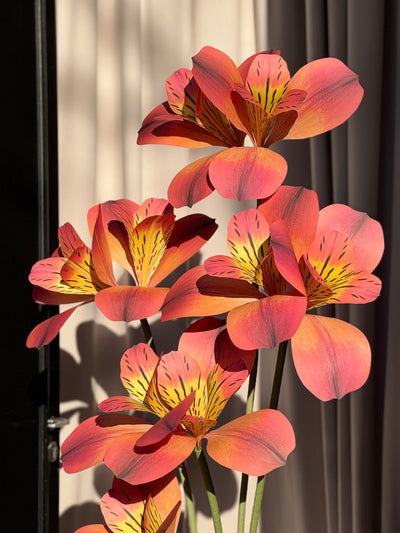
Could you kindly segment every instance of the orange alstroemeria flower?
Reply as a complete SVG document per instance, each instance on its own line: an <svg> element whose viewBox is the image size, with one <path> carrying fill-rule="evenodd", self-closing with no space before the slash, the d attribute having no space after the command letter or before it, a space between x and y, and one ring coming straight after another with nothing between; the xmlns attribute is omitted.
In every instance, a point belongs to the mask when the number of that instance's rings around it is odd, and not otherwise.
<svg viewBox="0 0 400 533"><path fill-rule="evenodd" d="M155 108L144 120L138 136L138 144L167 144L186 147L223 146L227 149L189 164L174 177L168 192L169 199L175 207L190 206L209 195L215 188L222 197L241 200L265 198L273 194L286 177L287 164L281 156L268 148L281 139L299 139L311 137L332 129L347 120L357 108L363 95L363 90L358 81L358 76L336 58L325 58L309 62L291 78L285 61L278 52L267 51L251 56L238 67L226 54L212 47L204 47L193 59L193 70L179 69L166 82L167 101ZM246 134L254 147L243 146Z"/></svg>
<svg viewBox="0 0 400 533"><path fill-rule="evenodd" d="M329 206L319 211L317 195L313 192L299 187L282 187L257 209L249 209L232 217L228 231L228 246L233 257L215 256L183 275L170 290L162 310L162 320L185 316L209 315L227 312L227 329L232 340L239 348L250 349L265 347L270 348L285 340L291 339L292 351L298 375L308 389L320 399L340 398L345 394L360 387L367 379L370 367L370 348L367 339L357 328L338 319L308 314L306 310L332 303L367 303L376 299L380 292L382 282L371 273L381 258L384 244L381 225L364 214L339 204Z"/></svg>
<svg viewBox="0 0 400 533"><path fill-rule="evenodd" d="M149 198L141 205L125 199L106 202L89 210L88 217L89 228L93 238L91 250L85 245L71 224L67 223L59 229L59 247L50 258L39 261L33 266L29 279L35 286L33 296L38 303L56 305L80 302L78 306L70 308L36 326L28 337L27 346L38 348L50 342L71 315L80 305L93 301L106 317L114 321L129 321L145 319L159 311L169 288L157 286L164 278L198 251L213 234L217 227L213 219L201 214L193 214L176 221L171 204L163 199ZM133 285L128 286L118 285L113 272L113 261L119 262L131 273Z"/></svg>
<svg viewBox="0 0 400 533"><path fill-rule="evenodd" d="M176 533L180 516L181 496L178 479L171 473L164 477L149 484L134 486L114 477L112 489L101 499L100 506L106 525L99 524L89 525L80 528L74 533L157 533L161 532L168 533Z"/></svg>
<svg viewBox="0 0 400 533"><path fill-rule="evenodd" d="M191 325L181 337L178 350L163 355L159 358L147 344L141 343L126 351L121 362L121 381L131 397L113 397L101 403L98 407L106 413L85 421L67 438L62 447L62 461L66 472L76 472L103 461L118 477L135 484L146 483L164 475L178 466L206 439L208 454L215 460L226 467L253 475L261 475L284 464L289 453L294 449L295 443L292 427L284 415L275 410L265 409L243 416L213 430L218 417L229 399L245 381L254 362L255 352L242 350L233 345L221 320L206 318ZM147 411L161 418L155 425L150 426L134 416L115 413L124 410Z"/></svg>

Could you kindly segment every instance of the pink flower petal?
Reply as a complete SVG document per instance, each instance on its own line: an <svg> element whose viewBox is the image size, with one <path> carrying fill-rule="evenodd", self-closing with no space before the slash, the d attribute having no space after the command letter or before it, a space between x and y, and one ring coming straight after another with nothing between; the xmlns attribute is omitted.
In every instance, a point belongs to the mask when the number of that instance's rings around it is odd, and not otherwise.
<svg viewBox="0 0 400 533"><path fill-rule="evenodd" d="M258 199L272 195L278 188L285 178L287 171L287 163L280 155L266 148L250 147L233 147L218 153L211 162L209 168L209 180L222 197L239 200Z"/></svg>
<svg viewBox="0 0 400 533"><path fill-rule="evenodd" d="M62 254L64 257L68 257L75 249L85 245L81 239L76 231L70 223L66 223L58 229L58 237Z"/></svg>
<svg viewBox="0 0 400 533"><path fill-rule="evenodd" d="M315 192L301 187L285 186L281 186L274 195L261 204L258 208L270 224L279 219L283 219L288 227L289 234L295 254L298 259L306 253L315 236L318 221L319 211L318 199Z"/></svg>
<svg viewBox="0 0 400 533"><path fill-rule="evenodd" d="M93 232L92 255L94 268L101 281L107 285L116 285L116 283L113 272L112 259L107 236L105 230L102 217L102 209L100 204L99 206L98 213Z"/></svg>
<svg viewBox="0 0 400 533"><path fill-rule="evenodd" d="M218 226L214 220L203 214L192 214L184 217L176 221L174 228L165 251L159 264L151 279L152 286L158 285L165 277L190 258L208 241L215 232Z"/></svg>
<svg viewBox="0 0 400 533"><path fill-rule="evenodd" d="M147 411L152 412L152 410L147 407L140 401L134 398L131 398L127 396L113 396L102 401L98 406L101 411L107 413L125 411L134 410Z"/></svg>
<svg viewBox="0 0 400 533"><path fill-rule="evenodd" d="M177 115L172 111L167 101L158 106L152 111L146 117L139 132L137 142L139 145L154 144L170 145L193 148L202 147L216 144L217 146L221 141L212 135L199 125L183 117Z"/></svg>
<svg viewBox="0 0 400 533"><path fill-rule="evenodd" d="M266 54L280 55L280 51L278 50L274 50L270 49L265 51L259 52L249 57L245 60L239 65L238 69L242 77L243 81L245 81L250 67L253 62L258 56Z"/></svg>
<svg viewBox="0 0 400 533"><path fill-rule="evenodd" d="M322 209L320 213L317 232L322 232L327 229L334 230L345 233L351 237L353 244L353 264L355 269L361 269L372 272L379 262L382 256L384 248L384 240L383 231L380 223L371 218L365 213L357 211L345 205L339 204L333 204Z"/></svg>
<svg viewBox="0 0 400 533"><path fill-rule="evenodd" d="M67 438L61 446L62 459L64 470L69 473L78 472L102 462L106 451L112 442L126 436L133 442L151 427L142 420L133 416L122 414L106 414L95 417L91 417L80 424Z"/></svg>
<svg viewBox="0 0 400 533"><path fill-rule="evenodd" d="M103 290L96 294L95 301L97 306L104 315L109 319L113 321L124 321L128 322L149 317L158 312L161 308L168 292L168 288L154 287L141 287L117 286Z"/></svg>
<svg viewBox="0 0 400 533"><path fill-rule="evenodd" d="M94 296L90 294L88 295L65 293L54 292L40 287L35 285L32 292L32 296L33 300L37 303L51 305L58 305L82 302L82 303L92 301L94 298Z"/></svg>
<svg viewBox="0 0 400 533"><path fill-rule="evenodd" d="M209 165L215 154L200 159L191 163L182 169L173 179L168 190L168 196L169 200L175 208L186 206L190 207L213 192L214 188L209 182L208 177Z"/></svg>
<svg viewBox="0 0 400 533"><path fill-rule="evenodd" d="M290 83L290 88L305 90L308 96L298 111L298 118L286 138L291 139L307 138L330 130L341 124L351 116L359 105L364 92L358 81L358 76L339 60L335 58L323 58L309 63L302 67L293 77Z"/></svg>
<svg viewBox="0 0 400 533"><path fill-rule="evenodd" d="M201 265L188 271L182 275L169 291L162 308L162 321L185 316L205 316L214 315L226 312L235 307L262 297L258 291L248 283L241 280L232 280L207 276L206 271Z"/></svg>
<svg viewBox="0 0 400 533"><path fill-rule="evenodd" d="M312 315L306 315L292 340L292 350L294 362L298 375L305 386L318 398L325 401L335 398L339 399L349 392L358 389L365 383L370 371L371 351L368 341L362 332L350 324L334 318Z"/></svg>
<svg viewBox="0 0 400 533"><path fill-rule="evenodd" d="M200 88L216 107L225 114L232 123L239 129L243 128L230 97L231 91L233 91L236 83L244 83L238 69L230 57L218 49L208 46L201 49L193 58L193 75Z"/></svg>
<svg viewBox="0 0 400 533"><path fill-rule="evenodd" d="M27 339L26 344L27 348L36 348L38 349L50 343L56 336L61 328L72 314L80 305L78 305L60 313L46 320L39 324L32 330Z"/></svg>
<svg viewBox="0 0 400 533"><path fill-rule="evenodd" d="M306 293L302 277L299 269L298 262L294 253L287 226L283 220L277 220L271 224L270 229L271 236L270 239L270 245L273 251L275 264L280 273L290 285L300 293L305 295Z"/></svg>
<svg viewBox="0 0 400 533"><path fill-rule="evenodd" d="M319 282L323 284L318 288L322 290L321 294L316 286L310 287L310 282L314 285L313 279L306 276L307 292L314 300L314 306L319 298L322 305L328 303L367 303L373 301L380 295L381 283L377 277L364 270L356 270L353 262L358 260L354 255L353 245L351 239L348 235L332 230L327 230L318 233L307 253L307 260L313 271L317 273ZM332 291L331 295L326 294L323 285L327 286Z"/></svg>
<svg viewBox="0 0 400 533"><path fill-rule="evenodd" d="M216 340L221 332L226 329L225 321L212 317L207 317L196 321L190 325L180 337L178 348L179 351L188 353L199 362L199 365L207 376L215 362L215 356Z"/></svg>
<svg viewBox="0 0 400 533"><path fill-rule="evenodd" d="M140 434L135 435L134 438L127 434L113 440L106 452L104 459L105 464L113 471L116 476L128 482L136 485L153 481L167 474L173 470L187 458L192 452L196 443L196 439L187 433L182 431L175 431L160 443L151 447L147 447L144 453L139 453L135 446L136 441Z"/></svg>
<svg viewBox="0 0 400 533"><path fill-rule="evenodd" d="M177 405L166 414L143 435L136 441L135 447L139 452L141 451L145 452L144 448L157 444L168 436L172 432L174 431L192 404L196 393L194 390Z"/></svg>
<svg viewBox="0 0 400 533"><path fill-rule="evenodd" d="M295 437L291 424L283 414L276 410L264 409L238 418L215 430L210 431L206 437L208 441L207 450L210 456L216 461L226 467L235 470L254 476L261 476L285 464L288 456L295 447Z"/></svg>
<svg viewBox="0 0 400 533"><path fill-rule="evenodd" d="M291 338L296 331L305 313L307 301L305 297L281 295L276 295L265 297L261 300L237 307L229 312L227 319L227 325L229 334L234 344L243 349L271 348L283 341Z"/></svg>
<svg viewBox="0 0 400 533"><path fill-rule="evenodd" d="M148 390L156 368L159 362L159 358L148 344L144 343L139 343L125 351L121 359L120 368L121 366L121 373L120 375L122 383L129 394L134 398L142 402L146 402Z"/></svg>

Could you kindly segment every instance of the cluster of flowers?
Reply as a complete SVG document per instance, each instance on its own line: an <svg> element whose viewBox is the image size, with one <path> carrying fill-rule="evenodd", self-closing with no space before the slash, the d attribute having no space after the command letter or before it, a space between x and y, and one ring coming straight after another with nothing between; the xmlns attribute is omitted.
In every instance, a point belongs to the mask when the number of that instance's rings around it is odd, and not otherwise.
<svg viewBox="0 0 400 533"><path fill-rule="evenodd" d="M366 303L378 298L382 283L372 272L383 254L383 233L379 223L347 206L334 204L320 210L316 193L301 187L282 186L288 168L284 159L268 147L278 140L310 137L329 130L344 122L359 106L363 92L356 75L337 59L327 58L308 63L291 78L280 52L269 51L253 55L237 67L226 54L207 46L193 58L193 71L181 68L166 81L168 100L154 109L145 119L138 138L139 144L168 144L190 147L212 145L226 148L192 163L179 172L170 183L167 200L151 198L139 205L129 200L108 201L90 209L87 218L93 246L87 247L69 223L59 229L59 247L52 256L35 264L29 278L34 287L34 300L46 304L76 304L35 327L27 341L29 347L40 347L50 342L76 308L92 301L110 321L144 321L161 310L162 321L182 317L202 317L192 323L181 336L177 350L157 356L150 338L126 350L121 359L121 379L128 396L108 398L98 406L102 414L82 422L62 445L62 461L66 472L77 472L104 461L115 475L114 486L100 502L106 525L84 526L78 533L114 533L118 531L175 532L179 521L181 494L174 470L207 440L207 454L225 467L259 477L282 465L296 445L290 421L276 409L260 409L215 428L219 414L251 373L259 348L271 348L290 339L295 367L301 381L316 397L324 401L340 397L362 386L369 374L371 355L369 343L363 333L347 322L306 311L331 303ZM183 274L171 288L159 286L170 273L194 255L214 233L218 225L204 214L194 214L175 220L174 207L191 206L215 190L224 198L257 199L257 206L235 214L229 222L227 240L230 256L217 255ZM113 270L113 262L120 264L132 275L130 285L118 285ZM160 420L151 425L131 412L143 411L155 414ZM244 146L246 136L254 146Z"/></svg>

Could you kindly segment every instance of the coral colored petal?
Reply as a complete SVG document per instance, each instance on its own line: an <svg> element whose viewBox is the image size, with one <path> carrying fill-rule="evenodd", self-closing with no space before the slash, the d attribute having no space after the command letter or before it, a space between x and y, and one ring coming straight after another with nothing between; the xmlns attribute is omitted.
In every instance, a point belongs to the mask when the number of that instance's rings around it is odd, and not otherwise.
<svg viewBox="0 0 400 533"><path fill-rule="evenodd" d="M37 303L51 305L58 305L74 303L81 302L88 302L94 299L93 295L69 294L54 292L35 286L33 289L32 296L33 300Z"/></svg>
<svg viewBox="0 0 400 533"><path fill-rule="evenodd" d="M192 58L193 62L193 74L196 81L203 92L216 107L225 114L232 123L239 129L243 128L231 100L230 95L235 86L235 83L244 83L238 69L230 57L221 51L212 47L206 46L201 49L199 53Z"/></svg>
<svg viewBox="0 0 400 533"><path fill-rule="evenodd" d="M234 215L230 220L228 226L228 233L227 237L229 250L232 255L243 268L243 274L247 273L247 279L252 282L255 281L255 275L261 264L268 250L269 226L264 216L255 209L248 209Z"/></svg>
<svg viewBox="0 0 400 533"><path fill-rule="evenodd" d="M133 216L139 207L139 205L130 200L124 199L120 199L115 201L108 201L101 204L103 224L109 247L112 259L129 271L132 270L128 261L127 262L126 254L121 244L115 236L110 231L109 224L118 221L125 226L129 226L132 222ZM87 216L88 223L90 234L93 235L98 215L99 206L97 205L89 209Z"/></svg>
<svg viewBox="0 0 400 533"><path fill-rule="evenodd" d="M32 284L47 290L63 293L74 293L75 295L74 289L66 285L61 278L60 271L65 264L67 259L63 257L51 257L39 261L34 264L29 275L29 280Z"/></svg>
<svg viewBox="0 0 400 533"><path fill-rule="evenodd" d="M83 294L95 294L108 286L98 276L94 266L92 253L90 249L86 247L81 247L74 251L67 260L60 270L60 274L65 286L69 287L71 293L73 292Z"/></svg>
<svg viewBox="0 0 400 533"><path fill-rule="evenodd" d="M108 241L103 222L101 205L99 205L97 218L94 226L92 246L92 255L94 270L102 282L107 285L116 285L116 283L113 272L112 263L112 259Z"/></svg>
<svg viewBox="0 0 400 533"><path fill-rule="evenodd" d="M288 111L284 110L278 114L274 116L273 128L268 134L268 136L264 143L264 147L267 148L274 143L279 141L285 138L290 130L297 119L298 113L294 110L290 110Z"/></svg>
<svg viewBox="0 0 400 533"><path fill-rule="evenodd" d="M97 407L103 412L107 413L125 411L132 410L136 410L152 412L153 411L149 408L142 402L136 399L125 396L115 396L102 401Z"/></svg>
<svg viewBox="0 0 400 533"><path fill-rule="evenodd" d="M248 70L245 86L258 103L261 105L268 114L274 114L277 106L285 94L287 84L291 78L286 63L280 55L272 54L262 54L255 58Z"/></svg>
<svg viewBox="0 0 400 533"><path fill-rule="evenodd" d="M136 211L133 216L133 224L132 228L147 218L153 216L162 215L173 214L173 208L171 204L166 199L162 198L150 197L141 204Z"/></svg>
<svg viewBox="0 0 400 533"><path fill-rule="evenodd" d="M66 223L58 229L58 238L62 254L64 257L68 257L76 249L82 246L85 246L84 242L80 239L79 235L70 223Z"/></svg>
<svg viewBox="0 0 400 533"><path fill-rule="evenodd" d="M321 232L327 229L334 230L345 233L351 237L353 244L353 264L356 269L361 269L371 271L376 267L382 256L384 248L384 239L382 227L380 223L371 218L365 213L357 211L345 205L339 204L333 204L322 209L320 213L317 232Z"/></svg>
<svg viewBox="0 0 400 533"><path fill-rule="evenodd" d="M135 449L140 452L145 452L145 448L159 443L175 430L190 407L195 397L196 391L194 390L166 414L143 435L136 441ZM159 386L163 387L159 382Z"/></svg>
<svg viewBox="0 0 400 533"><path fill-rule="evenodd" d="M244 265L233 257L221 255L209 257L204 263L204 266L208 275L217 277L239 279L248 281L253 279L254 281L255 273L253 268L249 269Z"/></svg>
<svg viewBox="0 0 400 533"><path fill-rule="evenodd" d="M196 120L195 106L194 103L197 100L199 89L196 83L193 79L193 73L188 69L184 68L180 68L166 79L165 87L168 99L168 104L174 113Z"/></svg>
<svg viewBox="0 0 400 533"><path fill-rule="evenodd" d="M221 141L200 126L189 120L173 113L173 112L166 101L155 108L145 119L139 132L137 142L139 145L154 144L170 145L193 148L216 145Z"/></svg>
<svg viewBox="0 0 400 533"><path fill-rule="evenodd" d="M226 467L235 470L254 476L261 476L285 464L288 456L293 450L295 446L295 437L291 424L283 414L276 410L264 409L238 418L207 434L207 451L214 460Z"/></svg>
<svg viewBox="0 0 400 533"><path fill-rule="evenodd" d="M117 199L119 200L107 201L101 204L103 225L106 229L110 221L117 220L122 221L125 225L129 225L133 218L134 213L138 210L139 204L127 199ZM96 205L89 209L87 216L88 225L90 233L93 236L95 226L98 215L99 206Z"/></svg>
<svg viewBox="0 0 400 533"><path fill-rule="evenodd" d="M181 502L178 502L162 522L160 527L156 531L156 533L175 533L177 530L180 515L181 507ZM148 514L145 514L145 518L144 523L147 528L149 522L147 518L152 516L152 512ZM149 531L153 531L150 528Z"/></svg>
<svg viewBox="0 0 400 533"><path fill-rule="evenodd" d="M107 524L111 524L115 531L127 532L128 530L133 533L135 530L139 533L137 528L142 522L143 517L146 513L145 507L147 501L152 500L152 508L158 516L166 517L173 512L176 519L180 514L175 511L179 510L181 499L179 484L175 475L171 473L162 478L153 482L142 485L133 485L114 477L112 489L101 499L101 510ZM157 527L148 531L157 532ZM176 531L172 529L167 531L173 533ZM173 521L177 525L177 519ZM163 519L160 519L160 525Z"/></svg>
<svg viewBox="0 0 400 533"><path fill-rule="evenodd" d="M149 498L150 494L146 484L144 487L131 485L117 478L114 478L112 489L101 498L101 509L105 522L111 526L113 531L123 532L125 531L138 532L138 525L142 524L146 500Z"/></svg>
<svg viewBox="0 0 400 533"><path fill-rule="evenodd" d="M161 528L162 520L154 501L150 495L147 499L145 506L143 517L143 527L145 532L149 531L150 532L154 531L159 532L165 531L166 530Z"/></svg>
<svg viewBox="0 0 400 533"><path fill-rule="evenodd" d="M173 230L176 216L170 213L168 214L148 217L143 220L129 232L129 246L138 286L147 287L151 284L151 279L157 268L160 262Z"/></svg>
<svg viewBox="0 0 400 533"><path fill-rule="evenodd" d="M353 263L354 253L352 241L348 235L332 230L327 230L319 233L309 249L307 259L324 283L333 292L329 298L325 293L319 296L318 291L313 290L313 297L316 301L319 297L322 303L367 303L376 299L381 289L381 282L377 277L364 270L357 270ZM309 287L307 292L311 293ZM319 287L324 290L323 286Z"/></svg>
<svg viewBox="0 0 400 533"><path fill-rule="evenodd" d="M122 383L129 394L134 398L142 402L146 402L147 392L159 361L158 357L150 346L145 343L139 343L128 349L123 355L121 359L121 373L120 375Z"/></svg>
<svg viewBox="0 0 400 533"><path fill-rule="evenodd" d="M250 147L233 147L218 153L211 162L209 168L209 178L212 184L222 197L232 199L243 200L263 198L272 195L278 188L285 178L287 171L287 163L280 155L266 148Z"/></svg>
<svg viewBox="0 0 400 533"><path fill-rule="evenodd" d="M233 257L219 256L215 256L206 260L204 265L208 274L214 276L242 279L262 285L262 280L257 277L258 272L269 247L268 239L269 235L269 226L264 217L255 209L247 209L233 216L230 221L228 227L228 248Z"/></svg>
<svg viewBox="0 0 400 533"><path fill-rule="evenodd" d="M56 336L61 328L72 314L80 305L79 305L60 313L46 320L39 324L32 330L27 339L26 344L27 348L40 348L50 343Z"/></svg>
<svg viewBox="0 0 400 533"><path fill-rule="evenodd" d="M298 262L294 253L287 226L283 220L277 220L271 224L270 229L271 236L270 239L270 245L272 249L276 266L280 273L290 285L302 294L306 295L306 293L303 281L299 268Z"/></svg>
<svg viewBox="0 0 400 533"><path fill-rule="evenodd" d="M256 58L261 55L266 54L273 54L280 55L280 51L271 49L265 51L259 52L249 57L241 63L238 68L243 80L243 82L246 80L249 69L253 62L255 58Z"/></svg>
<svg viewBox="0 0 400 533"><path fill-rule="evenodd" d="M233 309L229 313L227 319L227 325L229 334L234 344L243 349L271 348L283 341L291 338L296 331L305 313L307 301L305 297L293 296L274 295Z"/></svg>
<svg viewBox="0 0 400 533"><path fill-rule="evenodd" d="M195 358L207 376L211 368L215 363L215 346L216 340L220 333L226 329L225 321L214 317L207 317L196 321L191 324L180 337L178 348L178 352L183 352L190 353L193 358Z"/></svg>
<svg viewBox="0 0 400 533"><path fill-rule="evenodd" d="M364 92L358 80L358 76L339 60L335 58L323 58L309 63L300 69L293 77L290 83L290 88L305 90L308 96L298 111L298 118L286 138L290 139L307 138L330 130L341 124L351 116L357 108L362 98Z"/></svg>
<svg viewBox="0 0 400 533"><path fill-rule="evenodd" d="M214 188L209 182L208 177L209 165L215 156L214 154L200 159L191 163L182 169L173 179L168 190L168 198L175 208L186 206L191 207L196 203L206 197L213 192Z"/></svg>
<svg viewBox="0 0 400 533"><path fill-rule="evenodd" d="M154 136L160 137L166 139L173 139L173 142L164 142L161 144L172 144L176 146L181 146L191 148L207 146L231 146L233 141L227 135L223 136L223 130L217 135L213 135L204 127L191 122L189 120L183 119L183 121L175 120L157 126L153 131ZM215 113L219 113L217 108ZM218 126L222 129L223 125Z"/></svg>
<svg viewBox="0 0 400 533"><path fill-rule="evenodd" d="M362 332L350 324L334 318L312 315L306 315L292 339L292 350L294 362L299 377L305 386L309 390L319 399L325 401L335 398L339 399L348 393L359 388L365 383L370 371L371 351L368 341Z"/></svg>
<svg viewBox="0 0 400 533"><path fill-rule="evenodd" d="M382 284L380 279L366 271L357 271L347 280L347 284L342 287L339 294L335 293L337 299L342 303L351 303L362 304L372 302L380 295Z"/></svg>
<svg viewBox="0 0 400 533"><path fill-rule="evenodd" d="M240 388L247 378L254 363L256 353L255 350L248 351L237 348L232 342L226 329L217 338L215 349L215 354L216 364L207 379L208 395L208 401L207 410L205 414L205 419L216 420L229 399Z"/></svg>
<svg viewBox="0 0 400 533"><path fill-rule="evenodd" d="M139 433L133 438L129 435L122 435L113 441L107 450L104 459L105 464L113 471L116 476L132 484L140 484L149 482L159 478L171 472L191 454L195 446L196 442L194 437L182 431L177 431L168 436L163 442L151 447L147 447L143 453L139 453L135 447L135 443L141 434Z"/></svg>
<svg viewBox="0 0 400 533"><path fill-rule="evenodd" d="M162 356L157 371L157 383L160 396L163 402L170 407L175 407L179 405L183 398L188 397L195 393L196 398L191 404L186 415L204 419L207 407L207 371L211 370L209 367L203 368L194 356L189 352L174 352L174 351Z"/></svg>
<svg viewBox="0 0 400 533"><path fill-rule="evenodd" d="M275 220L283 219L287 225L290 237L295 254L298 259L307 252L310 245L314 239L318 221L319 211L318 199L315 192L301 187L285 186L281 186L272 197L263 202L258 208L271 225Z"/></svg>
<svg viewBox="0 0 400 533"><path fill-rule="evenodd" d="M151 427L140 419L129 415L121 414L106 414L95 417L91 417L80 424L67 438L61 446L62 459L64 470L69 473L77 472L98 464L102 462L105 452L111 443L126 436L133 443L146 431Z"/></svg>
<svg viewBox="0 0 400 533"><path fill-rule="evenodd" d="M162 308L162 319L163 321L184 316L208 316L223 313L237 306L252 301L261 297L259 292L248 283L241 280L232 280L207 276L204 266L198 266L186 272L173 286L168 293Z"/></svg>
<svg viewBox="0 0 400 533"><path fill-rule="evenodd" d="M215 232L218 226L214 220L203 214L192 214L176 221L174 228L163 256L157 269L151 279L151 286L158 285L165 277L195 254L211 237Z"/></svg>
<svg viewBox="0 0 400 533"><path fill-rule="evenodd" d="M140 287L118 286L106 289L98 293L95 298L96 305L107 318L113 321L124 321L128 322L149 317L158 312L161 308L168 292L168 288L154 287Z"/></svg>

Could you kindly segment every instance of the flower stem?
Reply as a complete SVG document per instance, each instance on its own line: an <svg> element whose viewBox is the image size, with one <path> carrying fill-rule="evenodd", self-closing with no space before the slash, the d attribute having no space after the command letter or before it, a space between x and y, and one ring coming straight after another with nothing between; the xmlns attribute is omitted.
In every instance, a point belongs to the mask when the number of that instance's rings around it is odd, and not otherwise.
<svg viewBox="0 0 400 533"><path fill-rule="evenodd" d="M179 467L179 471L182 484L185 496L186 510L189 528L189 533L197 533L195 506L192 494L191 488L187 471L185 463L182 463Z"/></svg>
<svg viewBox="0 0 400 533"><path fill-rule="evenodd" d="M146 318L140 320L142 329L145 337L146 343L152 348L155 353L157 353L154 341L150 327L148 322Z"/></svg>
<svg viewBox="0 0 400 533"><path fill-rule="evenodd" d="M246 508L247 493L249 476L246 474L242 474L241 479L240 493L238 515L238 520L237 533L244 533L245 522ZM245 414L249 414L253 411L254 407L255 390L257 375L258 363L259 351L257 350L254 364L249 377L248 391Z"/></svg>
<svg viewBox="0 0 400 533"><path fill-rule="evenodd" d="M278 405L283 373L288 341L280 342L278 353L272 390L270 402L270 409L277 409ZM256 533L260 516L262 502L265 485L266 475L258 477L252 513L249 533Z"/></svg>
<svg viewBox="0 0 400 533"><path fill-rule="evenodd" d="M222 526L219 509L214 487L206 459L203 450L200 446L196 446L195 451L200 467L205 485L206 489L213 521L215 533L222 533Z"/></svg>

